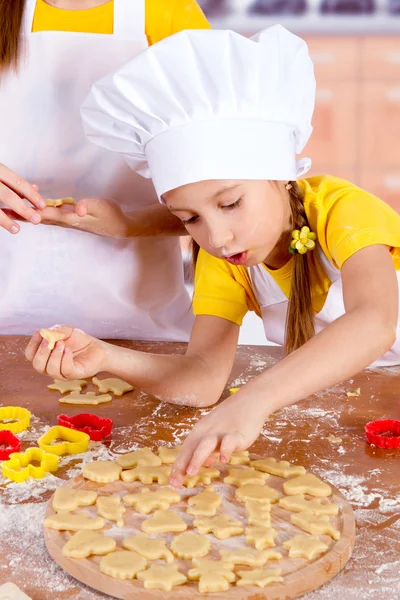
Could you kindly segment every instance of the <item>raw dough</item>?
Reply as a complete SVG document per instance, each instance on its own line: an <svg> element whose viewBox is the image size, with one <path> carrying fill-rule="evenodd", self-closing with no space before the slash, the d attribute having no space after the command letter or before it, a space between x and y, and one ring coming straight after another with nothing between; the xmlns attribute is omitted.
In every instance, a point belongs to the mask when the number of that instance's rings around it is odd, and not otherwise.
<svg viewBox="0 0 400 600"><path fill-rule="evenodd" d="M115 461L124 469L130 469L137 466L149 466L149 467L161 465L161 459L153 453L150 448L141 448L141 449L124 454L118 457Z"/></svg>
<svg viewBox="0 0 400 600"><path fill-rule="evenodd" d="M92 518L82 514L59 513L47 517L44 521L44 526L51 529L68 531L91 530L96 530L104 528L104 520L99 517Z"/></svg>
<svg viewBox="0 0 400 600"><path fill-rule="evenodd" d="M283 484L283 490L288 495L308 494L317 497L326 497L331 495L331 489L329 485L319 479L319 478L312 474L308 473L308 474L291 479Z"/></svg>
<svg viewBox="0 0 400 600"><path fill-rule="evenodd" d="M170 547L175 556L186 560L206 556L210 550L211 546L210 540L206 537L196 533L183 533L183 534L176 536L171 543Z"/></svg>
<svg viewBox="0 0 400 600"><path fill-rule="evenodd" d="M322 499L318 498L315 498L311 500L307 500L303 494L293 496L286 496L279 500L279 506L287 510L295 512L300 512L304 510L311 510L311 512L317 516L322 515L337 515L339 511L338 504L322 503Z"/></svg>
<svg viewBox="0 0 400 600"><path fill-rule="evenodd" d="M248 527L245 531L246 541L250 544L254 545L255 549L262 550L275 546L275 539L278 535L278 532L274 528L268 527L257 526L253 527Z"/></svg>
<svg viewBox="0 0 400 600"><path fill-rule="evenodd" d="M305 467L292 465L287 461L278 461L274 458L270 457L261 460L251 461L251 466L258 470L272 474L281 477L286 478L294 476L298 476L307 474Z"/></svg>
<svg viewBox="0 0 400 600"><path fill-rule="evenodd" d="M66 396L60 398L58 402L63 403L78 405L96 405L112 401L112 396L108 394L98 395L94 392L89 392L82 394L79 392L72 392Z"/></svg>
<svg viewBox="0 0 400 600"><path fill-rule="evenodd" d="M222 560L236 564L244 565L254 567L260 567L265 565L268 560L279 560L283 555L273 550L259 550L245 547L233 550L224 549L218 550Z"/></svg>
<svg viewBox="0 0 400 600"><path fill-rule="evenodd" d="M171 466L162 465L157 467L151 467L143 466L121 472L121 479L126 482L130 483L139 480L144 484L148 485L155 481L160 485L167 485L172 470Z"/></svg>
<svg viewBox="0 0 400 600"><path fill-rule="evenodd" d="M82 474L84 478L97 482L102 483L110 483L116 481L120 478L120 474L122 469L115 461L98 461L87 463L83 466Z"/></svg>
<svg viewBox="0 0 400 600"><path fill-rule="evenodd" d="M185 583L187 579L185 575L178 571L178 566L174 565L168 565L168 566L152 564L148 570L138 573L138 579L144 582L144 589L158 589L167 591L171 591L172 587Z"/></svg>
<svg viewBox="0 0 400 600"><path fill-rule="evenodd" d="M231 465L236 465L249 464L250 460L249 455L249 451L246 450L241 452L233 453L229 461L230 466Z"/></svg>
<svg viewBox="0 0 400 600"><path fill-rule="evenodd" d="M54 510L58 512L61 511L72 511L81 506L89 506L95 504L97 496L97 492L93 491L67 488L57 488L53 497L52 504Z"/></svg>
<svg viewBox="0 0 400 600"><path fill-rule="evenodd" d="M53 350L55 346L56 343L65 339L66 335L57 331L57 330L42 328L39 332L43 339L44 339L49 342L48 343L48 348L49 350Z"/></svg>
<svg viewBox="0 0 400 600"><path fill-rule="evenodd" d="M116 540L93 531L84 530L80 530L70 538L63 548L62 552L64 556L74 558L86 558L92 555L104 555L114 551L116 547Z"/></svg>
<svg viewBox="0 0 400 600"><path fill-rule="evenodd" d="M188 573L189 580L194 581L199 581L199 585L198 588L200 593L217 592L229 589L229 583L235 582L235 574L233 573L234 565L235 564L224 561L215 561L202 558L198 559L194 558L192 562L194 568L190 569Z"/></svg>
<svg viewBox="0 0 400 600"><path fill-rule="evenodd" d="M305 510L297 514L292 514L290 519L292 523L308 533L315 534L326 534L331 536L336 541L340 539L340 531L334 528L330 521L329 516L325 515L316 516L309 510Z"/></svg>
<svg viewBox="0 0 400 600"><path fill-rule="evenodd" d="M175 491L170 488L166 487L152 492L149 488L142 488L140 492L132 494L129 494L123 497L123 502L129 506L134 506L137 512L144 514L148 514L157 509L168 509L171 504L179 502L181 499L180 495Z"/></svg>
<svg viewBox="0 0 400 600"><path fill-rule="evenodd" d="M249 500L245 502L245 505L248 516L248 521L250 525L266 527L271 527L271 504L267 503L262 503Z"/></svg>
<svg viewBox="0 0 400 600"><path fill-rule="evenodd" d="M182 447L182 445L172 448L168 448L163 446L158 448L158 454L163 464L168 464L166 465L172 464L174 463L179 452Z"/></svg>
<svg viewBox="0 0 400 600"><path fill-rule="evenodd" d="M318 556L328 550L329 546L320 540L319 536L309 536L302 534L298 534L293 538L284 542L283 547L289 551L289 557L294 558L305 558L309 560L313 560Z"/></svg>
<svg viewBox="0 0 400 600"><path fill-rule="evenodd" d="M339 444L343 442L342 438L334 436L335 435L330 434L326 439L331 443L334 444Z"/></svg>
<svg viewBox="0 0 400 600"><path fill-rule="evenodd" d="M132 579L147 567L147 559L134 552L124 550L111 553L101 559L99 566L101 572L114 578L123 579Z"/></svg>
<svg viewBox="0 0 400 600"><path fill-rule="evenodd" d="M249 501L247 500L263 503L273 503L278 502L279 496L276 490L267 486L257 485L253 484L249 484L240 487L237 489L235 494L238 500L243 501Z"/></svg>
<svg viewBox="0 0 400 600"><path fill-rule="evenodd" d="M225 514L213 517L206 517L193 520L193 526L197 528L198 532L202 534L213 533L217 539L223 540L233 536L240 535L243 533L243 527L240 521L230 519Z"/></svg>
<svg viewBox="0 0 400 600"><path fill-rule="evenodd" d="M238 571L239 579L236 585L239 586L253 586L255 585L261 588L263 588L271 583L277 583L285 581L281 576L281 569L253 569L255 570L242 571Z"/></svg>
<svg viewBox="0 0 400 600"><path fill-rule="evenodd" d="M0 600L32 600L31 597L27 596L18 586L11 582L0 585Z"/></svg>
<svg viewBox="0 0 400 600"><path fill-rule="evenodd" d="M75 205L75 201L73 197L65 197L67 198L53 199L46 199L45 202L47 207L58 207L64 205Z"/></svg>
<svg viewBox="0 0 400 600"><path fill-rule="evenodd" d="M215 468L211 468L201 467L197 475L190 476L186 476L186 477L182 485L188 488L192 488L196 487L198 483L210 485L213 479L220 477L220 471Z"/></svg>
<svg viewBox="0 0 400 600"><path fill-rule="evenodd" d="M119 378L108 378L100 380L96 377L92 377L92 383L98 388L100 393L104 393L111 392L116 396L121 396L125 393L134 389L133 386Z"/></svg>
<svg viewBox="0 0 400 600"><path fill-rule="evenodd" d="M242 469L230 469L228 476L224 478L224 482L231 485L242 486L248 484L264 485L266 480L270 476L266 473L261 473L257 471L253 468L244 468Z"/></svg>
<svg viewBox="0 0 400 600"><path fill-rule="evenodd" d="M96 503L97 507L97 511L100 516L112 521L116 522L118 527L123 527L124 523L122 516L126 512L126 508L121 504L121 500L119 496L98 496Z"/></svg>
<svg viewBox="0 0 400 600"><path fill-rule="evenodd" d="M361 391L360 387L356 389L351 391L348 391L346 395L349 397L359 397L361 395Z"/></svg>
<svg viewBox="0 0 400 600"><path fill-rule="evenodd" d="M156 510L153 516L143 521L141 527L143 532L150 534L154 533L181 532L187 529L186 523L177 515L171 511L167 510Z"/></svg>
<svg viewBox="0 0 400 600"><path fill-rule="evenodd" d="M49 389L58 391L62 394L67 393L65 392L81 391L83 387L87 385L87 380L73 380L67 381L54 379L54 383L47 386Z"/></svg>
<svg viewBox="0 0 400 600"><path fill-rule="evenodd" d="M155 560L164 559L167 563L171 563L175 560L173 554L167 549L165 541L162 539L156 539L148 537L145 533L141 533L132 537L124 539L122 542L123 547L128 550L134 551L143 556L149 560Z"/></svg>
<svg viewBox="0 0 400 600"><path fill-rule="evenodd" d="M214 488L210 486L198 494L190 497L188 501L189 508L187 509L187 513L191 515L198 516L215 516L218 508L222 504L222 499L220 495L214 492Z"/></svg>

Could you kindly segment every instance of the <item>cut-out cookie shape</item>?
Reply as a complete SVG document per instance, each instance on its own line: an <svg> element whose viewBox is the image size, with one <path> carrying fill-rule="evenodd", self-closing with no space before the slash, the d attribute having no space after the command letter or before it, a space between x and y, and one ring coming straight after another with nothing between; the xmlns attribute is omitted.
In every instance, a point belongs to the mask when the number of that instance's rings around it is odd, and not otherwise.
<svg viewBox="0 0 400 600"><path fill-rule="evenodd" d="M99 496L96 501L97 509L98 514L102 517L112 521L116 522L118 527L123 527L124 523L123 519L123 515L126 511L126 508L121 504L121 500L119 496Z"/></svg>
<svg viewBox="0 0 400 600"><path fill-rule="evenodd" d="M96 377L93 377L92 380L93 384L98 388L100 393L104 393L111 392L116 396L121 396L127 392L133 390L133 386L119 378L108 378L100 380Z"/></svg>
<svg viewBox="0 0 400 600"><path fill-rule="evenodd" d="M86 558L92 555L104 555L114 551L116 547L116 541L111 538L95 532L86 530L81 530L72 536L64 546L62 550L63 555L72 558Z"/></svg>
<svg viewBox="0 0 400 600"><path fill-rule="evenodd" d="M139 480L144 484L149 485L156 481L160 485L164 485L168 484L169 478L172 468L166 465L162 465L157 467L150 467L144 466L129 470L123 471L121 474L121 479L126 482L130 483Z"/></svg>
<svg viewBox="0 0 400 600"><path fill-rule="evenodd" d="M61 397L59 400L60 403L64 403L76 405L96 405L109 402L112 400L112 396L108 394L96 395L96 392L89 392L82 394L79 392L72 392L66 396Z"/></svg>
<svg viewBox="0 0 400 600"><path fill-rule="evenodd" d="M244 502L249 501L264 503L269 503L271 504L277 502L279 498L279 496L276 490L267 486L257 485L252 484L248 484L238 488L235 494L237 499Z"/></svg>
<svg viewBox="0 0 400 600"><path fill-rule="evenodd" d="M328 550L329 546L320 540L319 536L307 536L303 534L298 534L293 538L284 542L283 547L289 551L289 557L294 558L305 558L309 560L314 560L314 559Z"/></svg>
<svg viewBox="0 0 400 600"><path fill-rule="evenodd" d="M275 458L269 457L264 459L259 460L251 461L251 466L260 471L268 473L279 477L288 478L294 476L300 476L306 474L306 469L301 466L292 465L287 461L277 461Z"/></svg>
<svg viewBox="0 0 400 600"><path fill-rule="evenodd" d="M166 546L165 540L157 538L158 539L151 538L143 533L127 538L122 541L122 545L125 549L136 552L149 560L155 560L164 559L167 563L171 563L174 561L174 557L171 551Z"/></svg>
<svg viewBox="0 0 400 600"><path fill-rule="evenodd" d="M284 483L283 488L285 494L289 495L308 494L317 497L326 497L332 494L330 486L311 473L302 476L296 477Z"/></svg>
<svg viewBox="0 0 400 600"><path fill-rule="evenodd" d="M202 557L206 556L210 550L211 546L211 542L207 537L194 533L183 533L183 534L176 536L171 543L170 547L175 556L184 560Z"/></svg>
<svg viewBox="0 0 400 600"><path fill-rule="evenodd" d="M148 514L156 509L160 509L164 510L169 508L171 504L178 503L181 499L180 495L175 491L167 487L151 492L149 488L143 488L139 493L129 494L123 497L123 502L129 506L134 506L137 512L144 514Z"/></svg>
<svg viewBox="0 0 400 600"><path fill-rule="evenodd" d="M121 579L133 579L142 571L147 567L147 559L134 552L124 550L115 552L114 552L105 556L100 560L99 567L101 572L114 578Z"/></svg>
<svg viewBox="0 0 400 600"><path fill-rule="evenodd" d="M243 533L243 527L240 521L231 519L225 515L219 515L221 516L210 517L206 517L199 519L195 519L192 526L196 527L199 533L204 534L213 533L217 539L223 540Z"/></svg>
<svg viewBox="0 0 400 600"><path fill-rule="evenodd" d="M45 203L47 207L58 207L64 205L75 205L75 199L72 197L65 197L67 198L51 199L47 199L46 198Z"/></svg>
<svg viewBox="0 0 400 600"><path fill-rule="evenodd" d="M351 390L346 392L347 397L359 397L361 394L361 389L360 387L354 390Z"/></svg>
<svg viewBox="0 0 400 600"><path fill-rule="evenodd" d="M311 500L306 499L302 493L294 496L288 496L284 497L279 500L279 506L287 510L294 512L301 512L305 510L310 510L315 516L324 515L337 515L339 511L338 505L329 503L322 503L321 498L315 498Z"/></svg>
<svg viewBox="0 0 400 600"><path fill-rule="evenodd" d="M187 528L186 523L177 515L171 511L167 510L157 510L152 517L142 522L142 531L149 534L173 532L184 532Z"/></svg>
<svg viewBox="0 0 400 600"><path fill-rule="evenodd" d="M0 600L32 600L32 598L25 594L18 586L11 582L8 582L0 586Z"/></svg>
<svg viewBox="0 0 400 600"><path fill-rule="evenodd" d="M143 582L145 589L158 589L167 591L171 591L173 587L181 585L187 581L186 576L181 573L176 565L168 565L168 566L152 564L146 571L141 571L136 577Z"/></svg>
<svg viewBox="0 0 400 600"><path fill-rule="evenodd" d="M219 469L213 468L201 467L197 475L190 476L186 476L186 477L182 485L188 488L192 488L196 487L198 483L209 485L212 483L212 479L215 479L219 477L220 473Z"/></svg>
<svg viewBox="0 0 400 600"><path fill-rule="evenodd" d="M97 492L93 491L67 488L57 488L53 497L52 504L53 509L58 512L61 511L72 511L81 506L89 506L95 504L97 496Z"/></svg>
<svg viewBox="0 0 400 600"><path fill-rule="evenodd" d="M281 569L253 569L255 570L242 571L238 571L238 575L240 578L237 582L236 586L257 586L263 588L272 583L276 583L283 582L284 580L281 575L282 572Z"/></svg>
<svg viewBox="0 0 400 600"><path fill-rule="evenodd" d="M73 380L67 381L54 379L54 383L47 386L49 390L55 390L63 394L69 392L81 391L83 387L87 385L87 380Z"/></svg>
<svg viewBox="0 0 400 600"><path fill-rule="evenodd" d="M118 457L115 461L124 469L130 469L134 467L141 466L149 466L147 467L160 466L161 464L161 458L155 455L150 448L141 448L141 449L124 454Z"/></svg>
<svg viewBox="0 0 400 600"><path fill-rule="evenodd" d="M83 514L75 514L61 512L47 517L44 521L44 526L51 529L71 531L86 530L98 530L104 527L104 520L100 517L91 518Z"/></svg>
<svg viewBox="0 0 400 600"><path fill-rule="evenodd" d="M236 564L244 565L252 567L259 567L264 566L267 561L272 560L279 560L283 555L273 550L258 550L254 548L247 548L245 547L233 550L224 549L218 550L222 560Z"/></svg>
<svg viewBox="0 0 400 600"><path fill-rule="evenodd" d="M94 462L86 463L83 468L82 473L83 477L92 481L103 483L110 483L118 480L120 476L122 469L116 462L112 461L96 461Z"/></svg>
<svg viewBox="0 0 400 600"><path fill-rule="evenodd" d="M172 448L163 447L163 446L158 448L158 454L163 464L169 465L174 463L179 452L183 445L179 445L179 446Z"/></svg>
<svg viewBox="0 0 400 600"><path fill-rule="evenodd" d="M39 332L43 339L45 339L48 343L48 348L49 350L53 350L55 346L56 343L65 339L66 335L57 331L57 330L42 328Z"/></svg>
<svg viewBox="0 0 400 600"><path fill-rule="evenodd" d="M20 484L30 477L37 479L44 478L48 472L54 472L58 470L59 458L54 454L47 453L37 447L32 447L21 453L11 453L7 461L2 462L2 472L3 476ZM32 464L33 461L39 462L38 467Z"/></svg>
<svg viewBox="0 0 400 600"><path fill-rule="evenodd" d="M269 478L269 474L259 472L252 468L246 468L242 469L229 469L229 475L224 478L224 482L231 485L241 486L250 484L263 485L265 484L265 480Z"/></svg>
<svg viewBox="0 0 400 600"><path fill-rule="evenodd" d="M248 527L245 531L246 541L250 544L254 545L255 549L262 550L275 546L275 540L278 534L278 532L274 528L268 527L256 526L254 527Z"/></svg>
<svg viewBox="0 0 400 600"><path fill-rule="evenodd" d="M65 454L79 454L87 451L90 439L88 434L70 428L57 425L52 427L37 440L37 444L43 451L61 456ZM64 440L56 443L53 443L57 440Z"/></svg>
<svg viewBox="0 0 400 600"><path fill-rule="evenodd" d="M262 503L249 500L245 502L246 511L248 515L248 523L253 526L270 527L271 525L271 504L267 503Z"/></svg>
<svg viewBox="0 0 400 600"><path fill-rule="evenodd" d="M250 460L249 455L249 451L246 450L241 452L233 453L229 461L230 466L231 465L244 465L249 464Z"/></svg>
<svg viewBox="0 0 400 600"><path fill-rule="evenodd" d="M192 560L193 568L189 570L188 577L190 581L199 581L199 585L198 588L200 593L225 591L230 588L229 584L235 581L235 575L233 572L234 564L226 561L217 561L206 559L195 559Z"/></svg>
<svg viewBox="0 0 400 600"><path fill-rule="evenodd" d="M329 516L325 515L315 516L310 510L305 510L296 514L292 514L290 519L292 523L308 533L315 534L326 534L331 536L336 541L340 539L340 531L334 528L330 521Z"/></svg>
<svg viewBox="0 0 400 600"><path fill-rule="evenodd" d="M222 504L222 499L220 495L214 492L214 488L210 486L198 494L189 498L188 501L189 508L187 509L187 513L191 515L198 516L215 516L218 508Z"/></svg>
<svg viewBox="0 0 400 600"><path fill-rule="evenodd" d="M342 438L334 436L335 435L330 434L327 438L324 439L328 440L331 444L339 444L343 442Z"/></svg>

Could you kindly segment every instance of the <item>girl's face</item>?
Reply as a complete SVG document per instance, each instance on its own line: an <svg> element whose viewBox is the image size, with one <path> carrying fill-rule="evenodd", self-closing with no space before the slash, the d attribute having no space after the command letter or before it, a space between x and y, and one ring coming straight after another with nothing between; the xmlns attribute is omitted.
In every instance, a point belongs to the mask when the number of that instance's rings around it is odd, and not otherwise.
<svg viewBox="0 0 400 600"><path fill-rule="evenodd" d="M209 180L185 185L164 194L164 199L170 211L183 222L188 232L201 248L217 258L222 258L235 265L252 266L264 262L277 269L288 259L288 243L286 234L290 231L291 215L288 193L285 187L285 182L278 182L247 180Z"/></svg>

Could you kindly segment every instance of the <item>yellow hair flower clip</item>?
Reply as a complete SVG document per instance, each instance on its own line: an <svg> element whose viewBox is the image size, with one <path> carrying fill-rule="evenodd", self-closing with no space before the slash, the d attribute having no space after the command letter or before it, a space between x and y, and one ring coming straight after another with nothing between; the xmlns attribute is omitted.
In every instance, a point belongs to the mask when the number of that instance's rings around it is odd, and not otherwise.
<svg viewBox="0 0 400 600"><path fill-rule="evenodd" d="M292 240L289 247L289 252L293 255L296 251L300 254L305 254L309 250L313 250L315 247L316 234L310 231L310 229L308 226L304 226L299 230L294 230L292 233Z"/></svg>

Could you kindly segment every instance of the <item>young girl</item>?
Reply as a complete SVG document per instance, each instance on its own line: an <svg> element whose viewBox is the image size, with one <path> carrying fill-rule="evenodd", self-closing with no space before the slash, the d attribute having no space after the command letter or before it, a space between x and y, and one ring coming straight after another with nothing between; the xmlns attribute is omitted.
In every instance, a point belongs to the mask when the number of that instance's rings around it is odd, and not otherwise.
<svg viewBox="0 0 400 600"><path fill-rule="evenodd" d="M388 205L350 183L327 175L296 181L310 165L309 159L295 160L310 137L315 88L312 64L304 42L277 25L250 40L230 32L182 32L148 50L114 74L95 85L82 110L87 132L96 143L122 153L135 170L152 178L159 198L180 218L200 249L196 267L194 306L196 318L185 356L159 356L111 346L70 327L61 327L67 338L51 352L37 333L30 342L26 354L38 371L59 379L89 377L105 369L167 402L202 407L217 403L233 366L241 321L247 310L255 310L262 318L268 339L286 345L287 357L257 377L199 421L184 443L170 480L179 487L185 474L194 474L216 450L223 462L253 443L270 413L350 377L367 366L400 364L400 336L398 294L400 278L400 217Z"/></svg>

